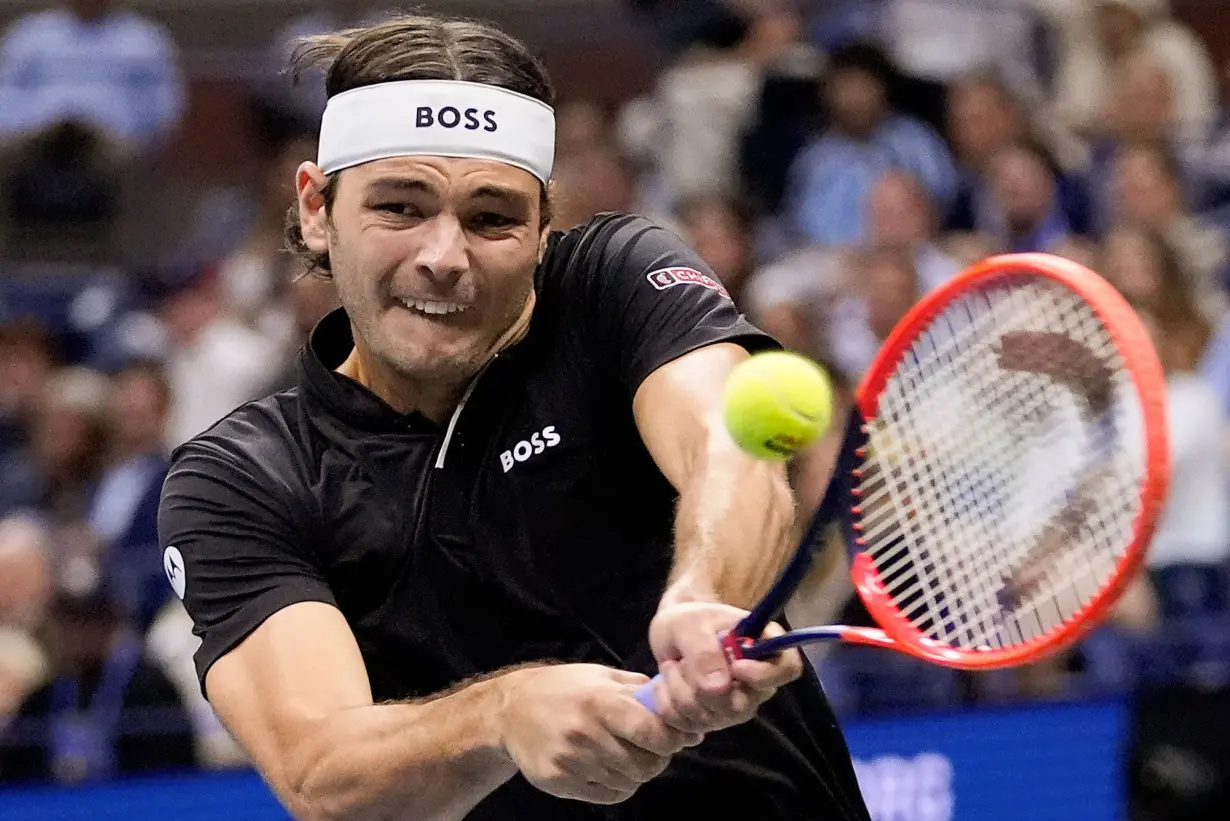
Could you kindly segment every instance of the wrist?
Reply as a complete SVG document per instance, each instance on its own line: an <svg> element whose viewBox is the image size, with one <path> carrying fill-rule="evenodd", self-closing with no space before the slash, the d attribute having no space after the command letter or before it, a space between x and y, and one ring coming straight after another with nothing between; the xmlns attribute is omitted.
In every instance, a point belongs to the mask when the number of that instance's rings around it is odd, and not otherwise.
<svg viewBox="0 0 1230 821"><path fill-rule="evenodd" d="M694 577L684 576L670 583L660 600L658 610L677 605L695 603L716 603L720 601L713 586Z"/></svg>
<svg viewBox="0 0 1230 821"><path fill-rule="evenodd" d="M483 741L486 749L515 772L519 768L509 750L508 739L512 708L515 702L515 684L522 671L516 670L486 681L481 685L487 689L485 696L488 703L486 712L487 718Z"/></svg>

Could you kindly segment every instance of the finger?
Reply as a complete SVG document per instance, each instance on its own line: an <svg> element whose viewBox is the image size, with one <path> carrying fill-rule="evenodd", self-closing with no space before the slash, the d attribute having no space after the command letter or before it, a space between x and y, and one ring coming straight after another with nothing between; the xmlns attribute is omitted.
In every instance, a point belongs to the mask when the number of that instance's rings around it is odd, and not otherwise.
<svg viewBox="0 0 1230 821"><path fill-rule="evenodd" d="M633 795L636 789L615 789L600 783L591 781L577 787L557 794L560 797L569 798L595 804L609 805L623 802Z"/></svg>
<svg viewBox="0 0 1230 821"><path fill-rule="evenodd" d="M649 677L640 673L614 668L609 668L609 673L612 679L618 683L632 687L638 687L650 681Z"/></svg>
<svg viewBox="0 0 1230 821"><path fill-rule="evenodd" d="M715 728L718 719L713 710L701 703L699 694L685 678L680 663L668 662L663 665L661 688L666 691L669 708L660 712L666 724L680 731L696 733Z"/></svg>
<svg viewBox="0 0 1230 821"><path fill-rule="evenodd" d="M585 748L598 768L604 768L620 774L631 784L639 784L661 773L669 763L669 756L661 755L642 749L629 741L622 740L609 731L595 736L588 736L581 741L581 746ZM619 783L605 782L608 786L619 787Z"/></svg>
<svg viewBox="0 0 1230 821"><path fill-rule="evenodd" d="M799 678L804 670L801 658L796 650L771 660L759 660L743 659L737 660L731 664L732 675L736 682L755 691L774 690Z"/></svg>
<svg viewBox="0 0 1230 821"><path fill-rule="evenodd" d="M674 643L683 666L684 678L701 696L725 694L732 682L728 661L719 634L719 629L709 619L697 619L678 626L674 635Z"/></svg>
<svg viewBox="0 0 1230 821"><path fill-rule="evenodd" d="M667 725L659 715L650 712L630 697L625 703L615 705L602 717L607 730L618 739L626 740L642 750L661 756L671 756L685 748L698 745L703 739L702 734L678 731ZM659 708L670 709L669 696L664 691L659 697Z"/></svg>

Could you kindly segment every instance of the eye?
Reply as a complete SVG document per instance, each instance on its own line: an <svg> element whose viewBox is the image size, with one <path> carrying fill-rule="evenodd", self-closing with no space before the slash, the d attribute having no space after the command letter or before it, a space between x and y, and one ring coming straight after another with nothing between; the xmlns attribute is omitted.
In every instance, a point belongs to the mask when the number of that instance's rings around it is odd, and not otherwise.
<svg viewBox="0 0 1230 821"><path fill-rule="evenodd" d="M510 227L519 223L518 219L494 212L484 212L474 216L471 222L478 230L492 230L506 228Z"/></svg>
<svg viewBox="0 0 1230 821"><path fill-rule="evenodd" d="M373 208L378 212L402 216L416 217L421 215L418 209L409 203L401 202L388 202L376 204Z"/></svg>

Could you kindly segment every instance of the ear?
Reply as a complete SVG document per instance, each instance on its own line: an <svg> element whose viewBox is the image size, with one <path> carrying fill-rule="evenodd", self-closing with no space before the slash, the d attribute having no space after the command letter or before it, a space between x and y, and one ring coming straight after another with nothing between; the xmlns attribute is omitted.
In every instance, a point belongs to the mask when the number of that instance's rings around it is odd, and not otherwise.
<svg viewBox="0 0 1230 821"><path fill-rule="evenodd" d="M549 225L544 227L540 233L537 258L539 263L541 263L545 257L551 229Z"/></svg>
<svg viewBox="0 0 1230 821"><path fill-rule="evenodd" d="M327 182L327 177L315 163L309 161L301 164L296 173L296 184L300 224L305 245L313 252L319 254L327 253L329 249L329 217L322 191Z"/></svg>

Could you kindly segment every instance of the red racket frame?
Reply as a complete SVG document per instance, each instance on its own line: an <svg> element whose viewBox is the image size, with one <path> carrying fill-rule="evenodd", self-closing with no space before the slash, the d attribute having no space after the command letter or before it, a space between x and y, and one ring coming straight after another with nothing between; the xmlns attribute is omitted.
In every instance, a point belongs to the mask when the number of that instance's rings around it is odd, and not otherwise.
<svg viewBox="0 0 1230 821"><path fill-rule="evenodd" d="M940 665L973 670L1008 667L1033 661L1071 645L1103 619L1126 589L1142 563L1166 498L1169 479L1169 447L1166 418L1166 378L1146 328L1129 304L1110 283L1078 263L1049 254L1029 253L999 255L974 265L923 298L904 316L883 344L856 392L856 409L868 423L876 417L881 394L906 350L948 305L966 293L984 290L996 281L1024 275L1052 279L1079 295L1100 319L1122 357L1137 392L1143 412L1146 462L1140 510L1133 524L1133 536L1109 583L1083 608L1048 634L1008 649L964 650L935 641L916 629L892 603L869 555L859 552L852 561L852 577L857 591L872 617L898 649ZM887 646L876 630L851 630L842 637L856 643Z"/></svg>

